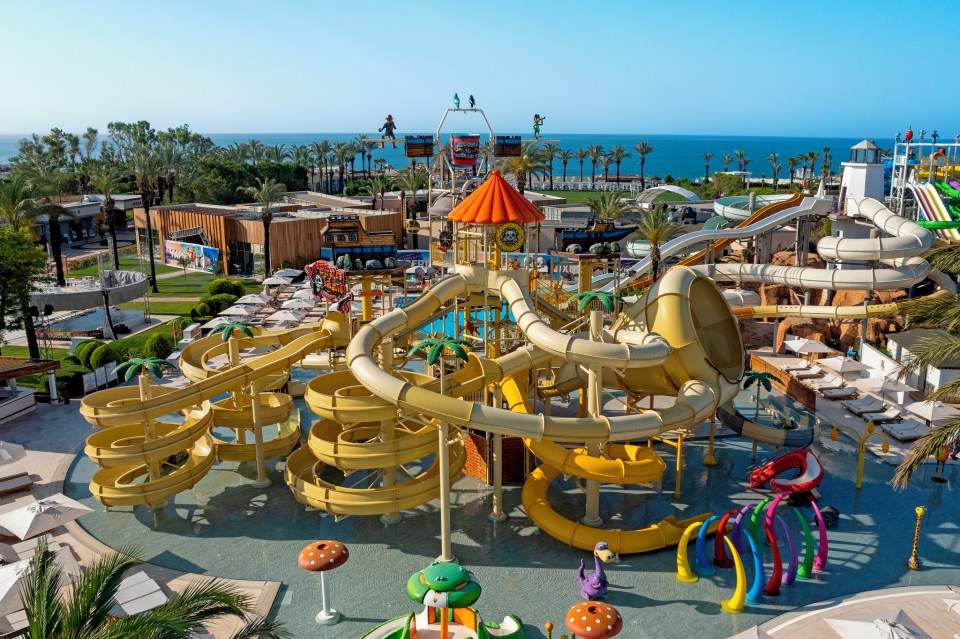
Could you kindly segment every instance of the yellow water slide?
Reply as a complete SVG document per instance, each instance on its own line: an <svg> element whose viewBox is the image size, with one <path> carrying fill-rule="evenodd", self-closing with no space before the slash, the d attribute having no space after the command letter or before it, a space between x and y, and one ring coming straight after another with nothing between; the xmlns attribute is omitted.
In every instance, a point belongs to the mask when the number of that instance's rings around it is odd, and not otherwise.
<svg viewBox="0 0 960 639"><path fill-rule="evenodd" d="M332 314L323 323L314 326L261 334L248 339L251 346L274 349L258 357L216 371L186 364L192 384L180 389L153 385L142 379L140 386L126 386L103 390L86 396L81 403L81 413L87 421L100 430L88 438L84 452L102 468L91 479L90 490L105 506L160 505L168 498L192 487L207 473L217 459L244 461L256 458L255 444L246 444L241 435L236 442L227 442L213 437L212 427L232 428L239 434L253 426L255 409L250 395L256 398L260 426L278 424L278 437L263 443L265 458L287 454L299 442L299 421L292 417L292 402L289 396L261 391L275 385L277 379L286 376L290 368L310 352L346 345L340 314ZM199 340L209 349L222 339ZM231 397L211 403L214 399L225 394Z"/></svg>

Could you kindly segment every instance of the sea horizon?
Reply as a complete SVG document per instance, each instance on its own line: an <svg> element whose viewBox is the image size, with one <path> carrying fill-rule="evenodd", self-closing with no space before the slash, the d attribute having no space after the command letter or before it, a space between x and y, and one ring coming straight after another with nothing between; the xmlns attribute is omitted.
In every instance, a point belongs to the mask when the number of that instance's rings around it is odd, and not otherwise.
<svg viewBox="0 0 960 639"><path fill-rule="evenodd" d="M893 137L862 136L848 137L826 136L788 136L705 134L634 134L570 133L552 132L546 126L541 134L542 141L555 140L564 149L574 150L598 143L607 151L614 145L623 146L633 156L624 160L620 168L622 175L634 175L640 172L639 161L632 147L641 140L649 142L655 150L647 156L644 172L646 176L662 176L669 174L675 178L695 179L705 174L704 152L715 154L710 163L710 173L722 169L721 156L743 150L752 161L746 169L758 177L762 174L773 177L772 167L766 159L771 153L778 153L782 177L787 175L787 159L803 153L816 152L822 156L824 147L830 147L834 172L839 171L839 164L848 158L849 148L864 139L872 139L882 147L892 146ZM379 137L375 130L368 132L346 132L268 133L264 132L202 133L221 147L256 139L267 146L296 144L305 145L318 140L349 141L362 134L371 137ZM401 144L394 150L388 141L385 149L374 149L373 159L381 158L396 169L410 163L403 155ZM17 153L17 141L32 134L0 134L0 165ZM567 177L579 176L579 160L573 159L567 165ZM500 135L521 135L525 139L533 137L531 132L496 132ZM474 131L447 129L442 132L442 136L458 133L478 133ZM554 160L554 176L562 176L562 164ZM584 178L590 177L590 159L584 163ZM398 132L398 141L405 135L424 132ZM610 165L610 178L616 175L616 166ZM603 175L598 165L596 174ZM361 164L358 156L356 166ZM108 137L101 133L101 139Z"/></svg>

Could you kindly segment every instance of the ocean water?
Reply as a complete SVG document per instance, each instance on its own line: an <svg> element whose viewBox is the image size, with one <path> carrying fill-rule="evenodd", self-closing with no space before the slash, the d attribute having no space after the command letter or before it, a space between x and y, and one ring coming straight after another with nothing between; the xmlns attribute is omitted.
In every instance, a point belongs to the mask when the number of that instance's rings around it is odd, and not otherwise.
<svg viewBox="0 0 960 639"><path fill-rule="evenodd" d="M621 174L639 174L639 160L632 148L641 140L647 140L655 149L647 157L644 173L648 176L662 176L668 173L675 177L698 178L705 173L704 153L714 153L710 166L711 172L723 169L720 158L737 150L745 151L752 161L746 169L756 176L772 177L771 165L765 158L773 153L780 153L781 177L788 175L786 158L813 151L823 155L822 147L830 147L835 172L839 169L839 163L847 159L850 147L866 138L874 139L881 147L892 147L894 141L888 136L883 138L867 135L850 138L761 137L757 136L609 134L554 134L545 126L540 137L545 140L554 140L564 149L574 150L598 143L607 151L614 145L624 146L632 155L621 164ZM332 141L352 141L360 134L308 133L267 134L259 133L239 133L235 134L210 134L211 140L223 147L235 142L242 143L254 138L266 145L305 145L325 139ZM382 158L397 169L407 164L401 144L394 150L388 143L386 148L373 150L373 159ZM0 165L17 153L17 142L24 135L0 135ZM567 166L567 177L580 176L580 163L574 158ZM563 172L561 162L554 161L554 173L558 178ZM584 178L590 177L591 164L588 158L584 164ZM380 136L374 129L362 135L372 138ZM528 132L522 132L524 140L533 136ZM401 140L404 134L424 132L397 132ZM615 167L611 164L610 175L615 175ZM358 156L355 168L361 168ZM518 133L501 132L505 135L514 135ZM444 138L453 131L444 131ZM734 162L729 168L737 170Z"/></svg>

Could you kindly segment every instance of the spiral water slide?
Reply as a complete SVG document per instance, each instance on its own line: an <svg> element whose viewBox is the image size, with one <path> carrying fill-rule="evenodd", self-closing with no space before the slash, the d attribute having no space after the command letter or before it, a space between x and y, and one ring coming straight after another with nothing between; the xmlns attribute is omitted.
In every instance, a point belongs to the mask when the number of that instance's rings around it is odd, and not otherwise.
<svg viewBox="0 0 960 639"><path fill-rule="evenodd" d="M752 214L748 214L737 227L730 229L702 230L685 234L661 246L661 258L665 259L680 253L691 246L705 242L714 241L713 250L718 253L734 242L776 229L797 218L811 215L822 216L831 212L833 206L829 200L797 194L791 197L778 199L764 206ZM619 289L631 284L646 286L653 280L647 274L653 266L650 257L646 257L631 267L629 276L619 283ZM700 264L706 256L706 248L689 256L677 264L684 266ZM604 291L613 291L616 287L613 281L600 288Z"/></svg>
<svg viewBox="0 0 960 639"><path fill-rule="evenodd" d="M85 453L102 468L91 478L90 490L106 506L160 505L168 498L192 487L207 473L217 459L242 461L255 459L255 446L241 442L225 442L214 437L212 427L231 428L240 432L251 427L254 421L253 399L245 396L244 389L254 388L260 425L278 424L278 437L264 443L264 458L287 454L299 440L299 424L289 395L259 392L310 352L345 345L340 317L332 315L317 326L261 334L246 340L253 346L271 346L276 350L220 371L210 371L184 388L176 389L146 384L113 388L87 395L81 403L81 413L88 422L101 430L91 435L86 442ZM211 401L223 394L230 394L229 398Z"/></svg>
<svg viewBox="0 0 960 639"><path fill-rule="evenodd" d="M607 444L648 437L696 423L711 416L717 405L735 396L743 365L740 332L726 302L712 282L685 268L672 269L597 340L552 330L535 310L525 290L526 277L514 272L489 271L480 267L458 266L456 272L431 287L415 302L376 319L361 328L348 346L346 358L350 373L363 388L347 392L345 402L372 395L387 402L383 415L415 415L428 420L443 420L460 428L472 428L525 439L557 465L548 468L579 467L584 474L617 483L656 479L660 462L627 446L606 448L620 460L602 459L586 463L550 445L562 442ZM424 384L381 367L373 356L381 344L463 295L485 291L506 301L518 327L532 344L493 360L479 360L479 373L464 376L472 383L440 393L438 385ZM481 388L488 383L502 383L507 399L517 407L519 392L509 378L547 364L567 363L600 371L604 382L615 379L643 392L676 396L675 404L667 409L614 416L560 417L500 408L458 398L469 388ZM549 533L576 547L591 549L602 535L616 552L641 552L676 542L683 530L682 523L669 519L643 531L601 531L566 520L550 510L544 495L549 484L547 471L541 471L529 489L525 487L525 503L539 502L527 513Z"/></svg>

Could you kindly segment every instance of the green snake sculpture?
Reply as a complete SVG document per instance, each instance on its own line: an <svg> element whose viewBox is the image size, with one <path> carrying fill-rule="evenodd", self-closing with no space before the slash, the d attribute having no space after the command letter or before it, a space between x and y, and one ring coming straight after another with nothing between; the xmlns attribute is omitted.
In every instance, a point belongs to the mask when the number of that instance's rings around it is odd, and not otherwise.
<svg viewBox="0 0 960 639"><path fill-rule="evenodd" d="M472 606L480 597L482 590L469 571L459 564L436 562L410 576L406 588L408 597L414 602L426 606L421 613L407 615L388 621L369 632L363 639L415 639L424 634L435 638L439 629L441 639L445 639L443 632L449 632L449 636L468 637L479 639L524 639L523 624L517 616L509 615L499 624L492 622L481 622L479 615Z"/></svg>

